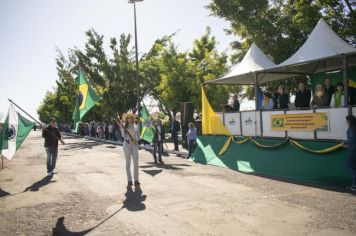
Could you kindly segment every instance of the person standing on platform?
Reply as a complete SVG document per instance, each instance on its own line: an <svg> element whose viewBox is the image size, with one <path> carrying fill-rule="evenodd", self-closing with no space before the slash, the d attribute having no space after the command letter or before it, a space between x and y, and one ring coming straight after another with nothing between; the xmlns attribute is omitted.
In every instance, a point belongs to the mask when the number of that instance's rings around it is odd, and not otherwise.
<svg viewBox="0 0 356 236"><path fill-rule="evenodd" d="M288 103L289 105L289 96L288 94L285 86L279 86L279 96L277 100L278 102L278 108L281 109L287 109L289 108Z"/></svg>
<svg viewBox="0 0 356 236"><path fill-rule="evenodd" d="M281 86L279 86L273 94L272 96L274 104L274 105L273 109L277 109L281 108L279 106L279 97L281 96L280 89L281 91Z"/></svg>
<svg viewBox="0 0 356 236"><path fill-rule="evenodd" d="M197 135L197 131L193 123L189 123L188 125L189 129L186 135L187 136L188 144L188 149L189 151L188 158L190 158L192 153L193 153L196 143Z"/></svg>
<svg viewBox="0 0 356 236"><path fill-rule="evenodd" d="M298 90L296 94L295 103L295 107L298 109L308 109L310 106L311 97L311 93L310 90L306 89L304 83L299 83L298 86Z"/></svg>
<svg viewBox="0 0 356 236"><path fill-rule="evenodd" d="M348 125L347 136L347 141L348 153L347 166L350 171L351 171L353 179L353 181L352 185L347 188L350 190L356 192L356 117L351 115L350 115L346 117L346 121Z"/></svg>
<svg viewBox="0 0 356 236"><path fill-rule="evenodd" d="M332 96L335 91L336 90L334 84L333 86L332 81L330 78L326 78L328 79L325 79L325 93L328 98L327 102L327 106L330 106L331 101L332 97Z"/></svg>
<svg viewBox="0 0 356 236"><path fill-rule="evenodd" d="M344 95L344 87L343 83L339 82L336 87L336 91L333 93L330 105L331 107L335 107L336 108L345 106Z"/></svg>
<svg viewBox="0 0 356 236"><path fill-rule="evenodd" d="M235 112L241 111L240 110L240 104L239 102L236 94L234 94L233 99L232 108L231 110Z"/></svg>
<svg viewBox="0 0 356 236"><path fill-rule="evenodd" d="M56 162L58 154L58 141L60 141L64 146L65 142L62 139L61 135L59 131L56 126L56 121L53 117L51 120L50 118L50 122L49 126L42 130L42 136L45 140L44 145L46 151L47 157L47 174L48 176L52 176L54 174L54 170L56 166Z"/></svg>
<svg viewBox="0 0 356 236"><path fill-rule="evenodd" d="M153 145L154 149L153 151L154 163L157 164L157 153L158 155L158 160L160 164L163 164L162 158L163 150L163 144L165 137L165 129L160 119L158 118L154 126L155 130L153 141Z"/></svg>
<svg viewBox="0 0 356 236"><path fill-rule="evenodd" d="M265 92L263 96L262 109L263 110L272 110L274 108L274 104L271 92L269 90Z"/></svg>
<svg viewBox="0 0 356 236"><path fill-rule="evenodd" d="M179 151L178 140L178 132L180 132L180 124L176 119L174 116L172 119L172 121L170 125L171 136L173 140L174 144L174 149L175 151Z"/></svg>
<svg viewBox="0 0 356 236"><path fill-rule="evenodd" d="M134 123L135 119L135 115L131 113L126 113L123 117L123 121L118 120L117 124L120 128L122 136L124 139L123 146L123 150L125 155L126 163L126 170L128 183L128 187L131 187L133 185L131 171L131 159L133 162L134 168L133 172L134 176L134 183L136 186L140 186L139 177L139 169L138 165L139 161L138 147L138 143L140 139L140 134L138 129Z"/></svg>
<svg viewBox="0 0 356 236"><path fill-rule="evenodd" d="M323 107L328 106L328 97L326 93L325 94L325 89L323 85L321 84L317 84L315 90L315 94L314 94L312 103L313 107Z"/></svg>

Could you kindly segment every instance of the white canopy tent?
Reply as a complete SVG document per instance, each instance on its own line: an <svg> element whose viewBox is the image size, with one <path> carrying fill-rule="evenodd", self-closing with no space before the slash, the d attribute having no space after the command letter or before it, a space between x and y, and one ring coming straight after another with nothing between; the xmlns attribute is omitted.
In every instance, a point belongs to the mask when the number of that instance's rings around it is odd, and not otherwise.
<svg viewBox="0 0 356 236"><path fill-rule="evenodd" d="M342 58L356 53L356 48L355 48L347 43L334 32L326 23L323 19L320 19L316 26L313 30L304 44L289 58L280 64L272 68L267 69L263 72L272 73L301 73L310 74L325 71L330 71L344 68L343 67ZM352 65L356 65L353 61Z"/></svg>
<svg viewBox="0 0 356 236"><path fill-rule="evenodd" d="M354 57L356 54L356 48L348 44L333 31L326 23L323 19L320 19L304 44L289 58L280 64L276 66L254 43L250 48L241 62L237 65L224 77L210 81L207 83L220 84L230 84L235 85L254 84L257 89L258 84L285 79L292 78L302 75L309 75L314 73L331 71L336 70L343 70L343 74L345 87L347 87L347 67L356 66L356 61ZM346 88L345 93L345 101L347 101L348 97Z"/></svg>
<svg viewBox="0 0 356 236"><path fill-rule="evenodd" d="M347 43L334 32L326 23L323 19L320 19L316 26L313 30L304 44L289 58L280 64L272 68L267 69L262 72L265 74L276 75L296 73L314 74L314 73L338 70L343 70L344 87L347 88L347 82L348 78L347 73L348 67L356 66L356 60L348 60L352 55L356 55L356 48L355 48ZM268 80L272 76L266 76L267 80L260 80L260 83L273 81L279 79ZM348 104L348 89L345 89L345 104ZM286 77L282 79L288 79Z"/></svg>
<svg viewBox="0 0 356 236"><path fill-rule="evenodd" d="M280 74L278 75L266 75L268 74L262 75L260 79L257 73L269 68L273 68L277 65L271 61L261 50L254 42L245 55L241 62L234 66L232 68L228 74L221 78L212 80L206 83L222 84L241 85L250 85L255 84L256 78L259 80L265 77L276 77L280 79L295 76L295 75Z"/></svg>

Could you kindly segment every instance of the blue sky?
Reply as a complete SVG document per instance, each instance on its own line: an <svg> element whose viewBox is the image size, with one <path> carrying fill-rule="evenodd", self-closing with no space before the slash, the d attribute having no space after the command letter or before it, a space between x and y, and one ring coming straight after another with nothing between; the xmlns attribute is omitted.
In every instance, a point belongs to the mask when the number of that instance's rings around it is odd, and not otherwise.
<svg viewBox="0 0 356 236"><path fill-rule="evenodd" d="M110 37L117 37L122 33L133 33L133 6L126 0L0 0L0 111L5 115L9 105L7 98L14 100L31 114L37 117L36 110L44 97L47 90L51 90L55 85L55 80L58 79L55 65L56 47L64 51L75 46L83 49L86 38L84 32L92 27L100 34L105 35L107 44ZM225 50L229 48L229 44L235 37L225 35L224 29L228 27L228 23L221 19L208 15L211 13L203 7L208 4L210 0L146 0L137 4L138 24L138 34L139 52L146 52L156 39L166 34L170 34L180 30L175 37L175 41L182 51L191 48L193 40L201 36L205 31L206 26L210 26L219 43L218 50Z"/></svg>

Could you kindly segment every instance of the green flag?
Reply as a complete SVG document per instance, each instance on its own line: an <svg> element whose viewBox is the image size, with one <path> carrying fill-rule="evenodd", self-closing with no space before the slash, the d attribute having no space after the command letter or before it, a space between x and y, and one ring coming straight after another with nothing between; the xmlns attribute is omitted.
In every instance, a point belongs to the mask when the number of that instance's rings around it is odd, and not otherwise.
<svg viewBox="0 0 356 236"><path fill-rule="evenodd" d="M76 103L75 109L73 115L73 119L75 126L75 127L76 132L79 124L79 123L87 112L93 107L95 106L100 99L89 85L82 71L79 74L79 94L77 98Z"/></svg>
<svg viewBox="0 0 356 236"><path fill-rule="evenodd" d="M28 120L23 117L14 109L13 105L10 105L9 111L5 121L2 127L2 130L0 134L0 146L1 154L7 158L7 159L11 160L16 151L20 146L23 142L34 126L34 122Z"/></svg>
<svg viewBox="0 0 356 236"><path fill-rule="evenodd" d="M152 125L152 121L148 111L144 104L142 105L144 106L140 107L140 113L139 111L140 117L140 119L142 123L142 128L140 138L146 141L151 143L153 141L155 130L153 126Z"/></svg>

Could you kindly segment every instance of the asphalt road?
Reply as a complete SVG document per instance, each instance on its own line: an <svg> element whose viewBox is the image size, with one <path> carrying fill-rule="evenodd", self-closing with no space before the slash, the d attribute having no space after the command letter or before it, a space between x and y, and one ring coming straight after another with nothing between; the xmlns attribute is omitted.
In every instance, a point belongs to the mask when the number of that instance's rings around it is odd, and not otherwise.
<svg viewBox="0 0 356 236"><path fill-rule="evenodd" d="M356 196L337 189L327 190L321 188L298 185L240 173L222 168L202 165L171 155L163 160L167 163L162 166L154 166L151 154L143 150L140 151L140 171L141 189L126 189L125 164L122 147L105 144L67 136L67 144L60 147L56 173L53 178L46 177L45 154L40 132L33 132L27 139L12 160L6 162L6 168L0 171L0 235L168 235L356 235Z"/></svg>

